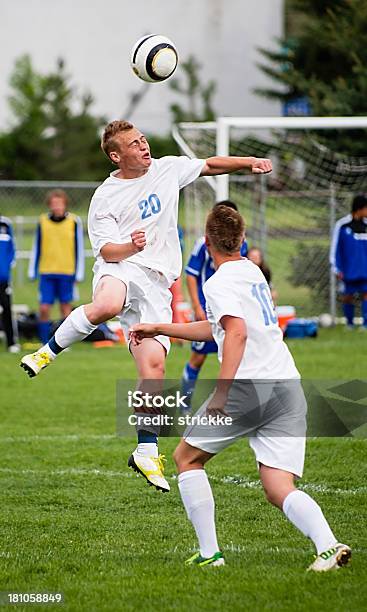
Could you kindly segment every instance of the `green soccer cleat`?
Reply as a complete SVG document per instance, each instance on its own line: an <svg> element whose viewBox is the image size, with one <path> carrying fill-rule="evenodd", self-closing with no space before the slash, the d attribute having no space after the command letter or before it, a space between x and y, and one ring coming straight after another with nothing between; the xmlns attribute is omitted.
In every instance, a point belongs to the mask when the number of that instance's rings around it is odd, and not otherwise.
<svg viewBox="0 0 367 612"><path fill-rule="evenodd" d="M318 555L313 563L309 566L308 571L323 572L339 569L341 567L345 565L349 562L352 552L350 547L344 544L338 543L335 546L323 552Z"/></svg>
<svg viewBox="0 0 367 612"><path fill-rule="evenodd" d="M190 565L196 565L200 567L205 567L203 566L211 565L216 567L225 565L225 562L223 554L220 550L213 555L213 556L209 558L205 558L201 556L199 552L196 553L191 557L185 561L185 565L189 566Z"/></svg>

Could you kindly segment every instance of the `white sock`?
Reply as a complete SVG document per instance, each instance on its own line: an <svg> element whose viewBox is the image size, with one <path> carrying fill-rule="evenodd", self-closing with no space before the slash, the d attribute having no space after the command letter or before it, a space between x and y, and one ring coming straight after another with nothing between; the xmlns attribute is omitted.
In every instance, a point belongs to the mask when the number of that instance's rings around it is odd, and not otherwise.
<svg viewBox="0 0 367 612"><path fill-rule="evenodd" d="M182 500L188 516L194 527L199 543L201 555L206 558L213 556L219 550L216 533L215 522L215 507L213 495L205 470L201 469L197 469L181 473L178 477L178 485Z"/></svg>
<svg viewBox="0 0 367 612"><path fill-rule="evenodd" d="M49 356L51 360L53 360L55 359L57 355L52 351L48 343L47 345L44 345L37 350L38 353L47 353Z"/></svg>
<svg viewBox="0 0 367 612"><path fill-rule="evenodd" d="M318 554L333 546L337 541L319 505L309 495L304 492L299 490L295 490L288 494L283 503L283 511L286 516L304 535L312 540L316 548Z"/></svg>
<svg viewBox="0 0 367 612"><path fill-rule="evenodd" d="M87 317L84 310L84 306L79 306L67 317L56 331L54 336L57 345L64 349L74 343L82 340L98 327L90 322Z"/></svg>
<svg viewBox="0 0 367 612"><path fill-rule="evenodd" d="M158 456L158 447L156 443L148 443L144 442L146 443L138 443L137 447L137 451L140 455L145 456L152 456L157 458Z"/></svg>

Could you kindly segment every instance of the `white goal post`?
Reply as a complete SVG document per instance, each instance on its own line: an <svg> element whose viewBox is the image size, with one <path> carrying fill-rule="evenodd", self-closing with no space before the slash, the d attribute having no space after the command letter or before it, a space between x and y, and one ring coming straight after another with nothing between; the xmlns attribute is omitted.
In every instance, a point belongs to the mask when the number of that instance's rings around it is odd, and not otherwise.
<svg viewBox="0 0 367 612"><path fill-rule="evenodd" d="M240 173L202 179L187 188L185 217L189 236L202 233L206 213L214 202L231 198L237 203L247 222L249 244L258 246L263 250L274 273L274 283L280 294L280 303L295 303L299 315L307 316L330 312L334 319L338 313L336 279L329 265L330 240L336 220L350 212L351 200L356 193L367 192L367 117L220 117L215 122L182 123L173 127L173 137L183 153L191 157L205 158L216 155L225 156L232 155L266 157L272 158L274 169L271 175L255 175ZM328 146L336 134L342 147L336 151ZM348 153L351 140L360 144L357 155Z"/></svg>

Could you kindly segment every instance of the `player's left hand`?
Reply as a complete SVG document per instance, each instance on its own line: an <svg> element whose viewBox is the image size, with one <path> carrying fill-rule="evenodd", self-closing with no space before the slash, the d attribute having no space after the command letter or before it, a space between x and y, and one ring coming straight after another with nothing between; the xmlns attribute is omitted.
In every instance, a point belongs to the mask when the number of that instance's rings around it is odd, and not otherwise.
<svg viewBox="0 0 367 612"><path fill-rule="evenodd" d="M206 409L206 414L213 417L220 416L229 416L225 411L225 407L227 399L227 394L219 393L221 392L216 391L210 401Z"/></svg>
<svg viewBox="0 0 367 612"><path fill-rule="evenodd" d="M136 324L129 329L129 338L134 347L140 344L144 338L151 338L157 335L156 325L152 324Z"/></svg>
<svg viewBox="0 0 367 612"><path fill-rule="evenodd" d="M272 163L270 159L264 158L254 158L254 160L252 164L251 170L253 174L263 174L272 172Z"/></svg>

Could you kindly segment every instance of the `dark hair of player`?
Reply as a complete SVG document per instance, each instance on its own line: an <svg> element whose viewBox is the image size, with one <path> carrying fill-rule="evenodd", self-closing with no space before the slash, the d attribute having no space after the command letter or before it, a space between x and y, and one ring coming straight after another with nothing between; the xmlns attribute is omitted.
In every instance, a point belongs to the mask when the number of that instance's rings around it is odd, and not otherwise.
<svg viewBox="0 0 367 612"><path fill-rule="evenodd" d="M228 255L239 252L244 238L245 224L244 220L240 214L235 210L225 205L217 205L212 210L207 217L206 226L206 235L213 248L221 253Z"/></svg>
<svg viewBox="0 0 367 612"><path fill-rule="evenodd" d="M106 155L110 160L110 153L118 147L118 144L115 138L119 133L125 132L134 128L133 124L127 121L121 120L116 120L109 123L105 128L102 136L101 143L101 148Z"/></svg>
<svg viewBox="0 0 367 612"><path fill-rule="evenodd" d="M367 197L363 194L359 194L354 197L352 204L352 211L353 213L358 211L366 207L367 207Z"/></svg>
<svg viewBox="0 0 367 612"><path fill-rule="evenodd" d="M233 201L228 200L224 200L219 202L218 202L214 205L213 209L214 208L218 206L226 206L236 211L238 211L238 207L237 206Z"/></svg>

